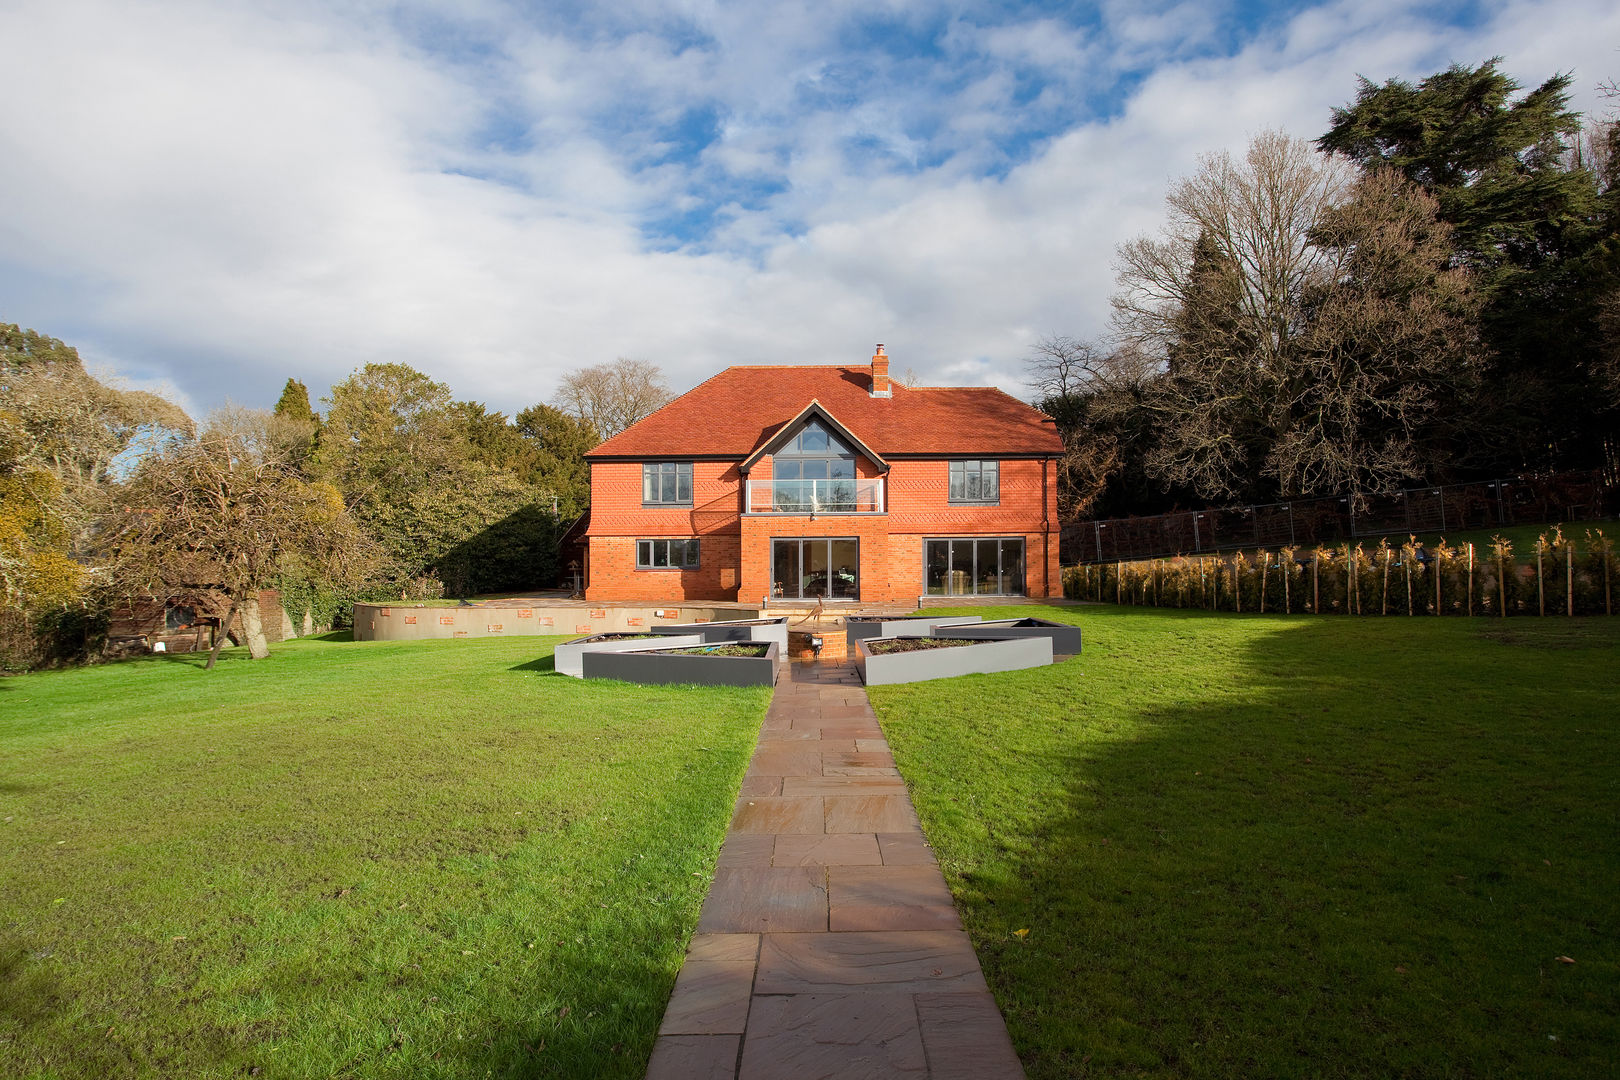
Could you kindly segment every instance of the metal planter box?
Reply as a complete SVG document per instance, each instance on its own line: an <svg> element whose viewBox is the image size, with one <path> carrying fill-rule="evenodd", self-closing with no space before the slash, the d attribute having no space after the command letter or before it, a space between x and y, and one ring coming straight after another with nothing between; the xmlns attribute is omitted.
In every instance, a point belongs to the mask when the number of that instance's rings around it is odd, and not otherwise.
<svg viewBox="0 0 1620 1080"><path fill-rule="evenodd" d="M854 653L856 665L865 685L881 685L931 680L967 674L1010 671L1050 665L1053 661L1052 639L1043 636L997 639L986 639L977 644L873 656L867 648L876 641L893 639L865 639L854 642Z"/></svg>
<svg viewBox="0 0 1620 1080"><path fill-rule="evenodd" d="M975 626L960 628L960 636L966 638L992 640L1043 636L1051 638L1053 653L1060 655L1076 655L1082 652L1082 633L1080 627L1032 617L1019 619L987 621Z"/></svg>
<svg viewBox="0 0 1620 1080"><path fill-rule="evenodd" d="M873 638L903 636L935 636L935 629L939 627L954 627L983 622L981 616L908 616L890 619L845 619L849 642Z"/></svg>
<svg viewBox="0 0 1620 1080"><path fill-rule="evenodd" d="M588 652L582 657L584 678L608 678L646 684L689 684L723 686L774 686L781 650L775 642L768 642L765 655L758 657L735 657L693 654L684 655L660 653L646 649L614 652ZM677 648L681 646L670 643L655 643L655 648ZM692 645L713 644L717 642L697 642Z"/></svg>
<svg viewBox="0 0 1620 1080"><path fill-rule="evenodd" d="M704 643L698 635L650 639L639 635L633 638L616 635L596 635L595 637L578 639L558 645L554 651L554 667L557 672L577 678L583 677L583 655L593 652L622 652L653 648L667 648L679 645L696 645ZM608 640L595 640L604 637Z"/></svg>
<svg viewBox="0 0 1620 1080"><path fill-rule="evenodd" d="M699 635L705 643L758 641L775 642L783 653L787 648L788 618L784 617L667 625L650 627L649 631L660 634Z"/></svg>

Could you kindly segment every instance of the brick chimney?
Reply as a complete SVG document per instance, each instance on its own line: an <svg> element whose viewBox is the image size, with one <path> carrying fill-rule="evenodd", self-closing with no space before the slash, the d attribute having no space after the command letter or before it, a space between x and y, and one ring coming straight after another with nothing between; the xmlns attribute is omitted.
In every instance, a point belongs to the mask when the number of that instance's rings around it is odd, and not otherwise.
<svg viewBox="0 0 1620 1080"><path fill-rule="evenodd" d="M872 378L870 392L870 396L887 398L892 396L891 384L888 372L889 359L884 352L884 344L876 344L875 352L871 360L871 372Z"/></svg>

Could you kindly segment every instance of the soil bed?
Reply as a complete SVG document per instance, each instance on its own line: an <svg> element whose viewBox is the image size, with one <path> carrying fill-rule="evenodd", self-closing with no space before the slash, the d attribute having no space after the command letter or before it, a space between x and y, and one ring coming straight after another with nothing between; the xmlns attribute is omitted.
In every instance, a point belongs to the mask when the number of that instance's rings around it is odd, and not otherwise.
<svg viewBox="0 0 1620 1080"><path fill-rule="evenodd" d="M903 638L888 640L867 646L869 652L875 655L879 655L974 645L981 642L963 639L939 638Z"/></svg>
<svg viewBox="0 0 1620 1080"><path fill-rule="evenodd" d="M687 648L652 650L659 655L693 655L739 657L763 657L769 648L769 643L733 643Z"/></svg>

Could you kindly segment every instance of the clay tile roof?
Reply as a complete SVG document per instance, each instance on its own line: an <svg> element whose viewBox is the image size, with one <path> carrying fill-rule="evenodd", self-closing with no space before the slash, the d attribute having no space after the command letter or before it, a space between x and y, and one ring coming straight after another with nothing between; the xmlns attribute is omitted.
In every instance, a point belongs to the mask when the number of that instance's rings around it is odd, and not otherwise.
<svg viewBox="0 0 1620 1080"><path fill-rule="evenodd" d="M749 456L814 399L876 453L888 457L912 455L969 455L1058 454L1063 449L1052 418L993 387L909 388L893 383L891 398L870 397L870 368L863 366L738 366L728 368L592 450L587 458L644 458L654 456Z"/></svg>

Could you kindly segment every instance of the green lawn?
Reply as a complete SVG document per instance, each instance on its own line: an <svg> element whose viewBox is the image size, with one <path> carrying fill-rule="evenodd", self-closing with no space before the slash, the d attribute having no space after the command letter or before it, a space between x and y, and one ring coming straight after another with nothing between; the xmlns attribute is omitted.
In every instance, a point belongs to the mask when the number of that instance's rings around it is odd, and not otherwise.
<svg viewBox="0 0 1620 1080"><path fill-rule="evenodd" d="M0 680L0 1076L13 1077L640 1077L770 694L765 689L681 689L581 682L551 672L551 638L368 644L313 639L276 646L266 662L229 650L214 673L181 656Z"/></svg>
<svg viewBox="0 0 1620 1080"><path fill-rule="evenodd" d="M1040 611L1086 628L1085 655L1049 669L873 689L871 695L1031 1077L1612 1077L1620 1074L1620 729L1620 620L1305 619L1097 606Z"/></svg>

